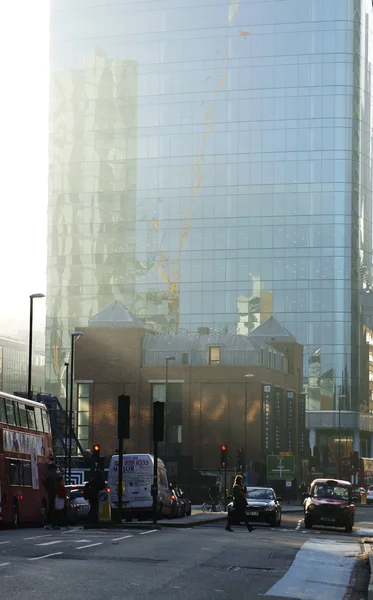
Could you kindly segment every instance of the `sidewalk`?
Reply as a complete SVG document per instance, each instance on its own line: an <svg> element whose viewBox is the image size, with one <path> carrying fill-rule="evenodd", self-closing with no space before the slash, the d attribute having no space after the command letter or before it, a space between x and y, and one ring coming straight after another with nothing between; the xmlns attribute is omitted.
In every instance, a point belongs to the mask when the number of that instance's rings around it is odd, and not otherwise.
<svg viewBox="0 0 373 600"><path fill-rule="evenodd" d="M367 595L368 600L373 600L373 538L362 538L362 542L364 550L368 557L369 564L368 566L370 574L370 579L368 589L368 597Z"/></svg>

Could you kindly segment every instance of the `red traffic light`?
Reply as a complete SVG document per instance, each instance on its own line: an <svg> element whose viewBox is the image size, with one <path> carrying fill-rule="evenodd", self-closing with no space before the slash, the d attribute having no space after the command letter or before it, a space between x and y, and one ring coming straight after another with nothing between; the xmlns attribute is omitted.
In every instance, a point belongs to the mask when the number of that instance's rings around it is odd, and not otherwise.
<svg viewBox="0 0 373 600"><path fill-rule="evenodd" d="M224 445L223 446L222 444L221 449L224 453L227 449L228 448Z"/></svg>
<svg viewBox="0 0 373 600"><path fill-rule="evenodd" d="M98 445L94 445L93 448L94 452L99 452L100 450L100 446Z"/></svg>

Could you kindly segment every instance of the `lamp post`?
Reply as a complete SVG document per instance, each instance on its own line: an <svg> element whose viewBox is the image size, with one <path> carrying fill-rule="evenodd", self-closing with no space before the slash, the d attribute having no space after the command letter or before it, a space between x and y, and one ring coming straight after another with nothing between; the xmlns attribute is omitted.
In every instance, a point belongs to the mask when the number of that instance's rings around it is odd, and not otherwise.
<svg viewBox="0 0 373 600"><path fill-rule="evenodd" d="M248 379L254 377L254 375L250 373L245 375L245 405L244 426L244 452L245 468L245 472L248 479L248 471L247 450L247 412L248 404L247 383Z"/></svg>
<svg viewBox="0 0 373 600"><path fill-rule="evenodd" d="M70 432L69 443L68 466L68 475L69 485L71 482L71 473L72 451L72 432L73 410L73 392L74 370L74 356L75 342L79 337L83 336L83 332L73 332L71 335L71 345L70 368L70 396L69 419L69 426Z"/></svg>
<svg viewBox="0 0 373 600"><path fill-rule="evenodd" d="M32 390L31 386L32 374L32 353L33 331L33 300L36 298L43 298L46 296L41 293L37 293L30 295L30 302L29 325L29 338L28 361L28 371L27 394L27 398L32 400Z"/></svg>
<svg viewBox="0 0 373 600"><path fill-rule="evenodd" d="M65 361L65 393L66 397L65 410L65 467L64 471L65 479L65 483L67 480L67 468L68 454L67 450L68 444L68 397L69 375L69 363Z"/></svg>
<svg viewBox="0 0 373 600"><path fill-rule="evenodd" d="M173 361L176 360L176 356L167 356L166 359L166 373L165 394L165 421L164 419L165 425L165 456L167 456L168 450L168 422L167 424L168 418L167 420L168 412L168 365L169 361Z"/></svg>

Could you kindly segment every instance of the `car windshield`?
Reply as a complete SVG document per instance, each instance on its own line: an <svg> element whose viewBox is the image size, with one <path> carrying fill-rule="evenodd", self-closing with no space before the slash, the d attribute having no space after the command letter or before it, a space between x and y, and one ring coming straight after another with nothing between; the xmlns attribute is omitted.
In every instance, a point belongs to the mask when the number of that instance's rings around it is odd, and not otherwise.
<svg viewBox="0 0 373 600"><path fill-rule="evenodd" d="M254 489L248 489L246 495L247 499L268 500L272 500L274 499L274 495L272 490L268 489L252 488Z"/></svg>
<svg viewBox="0 0 373 600"><path fill-rule="evenodd" d="M339 485L328 484L316 484L311 492L311 496L315 498L326 498L340 500L349 500L349 488Z"/></svg>

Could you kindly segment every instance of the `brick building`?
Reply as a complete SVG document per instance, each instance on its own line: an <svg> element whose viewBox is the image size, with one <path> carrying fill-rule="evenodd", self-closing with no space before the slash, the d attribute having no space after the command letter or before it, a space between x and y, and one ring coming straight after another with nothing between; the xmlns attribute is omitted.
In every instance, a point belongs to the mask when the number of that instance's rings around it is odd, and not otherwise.
<svg viewBox="0 0 373 600"><path fill-rule="evenodd" d="M204 329L193 335L156 335L144 328L143 323L118 302L113 302L90 320L76 346L75 380L77 384L78 437L87 449L95 443L100 443L103 455L111 455L117 449L117 398L121 393L131 396L131 439L125 442L127 452L151 452L151 405L154 400L167 401L166 440L160 447L160 455L167 458L166 462L178 464L185 460L197 470L214 472L220 469L220 444L227 444L230 470L236 468L237 449L246 450L246 466L253 477L263 475L266 454L277 454L282 451L290 451L295 455L300 469L302 458L308 454L305 438L305 412L302 379L303 349L287 329L272 317L263 323L248 336L213 333Z"/></svg>

